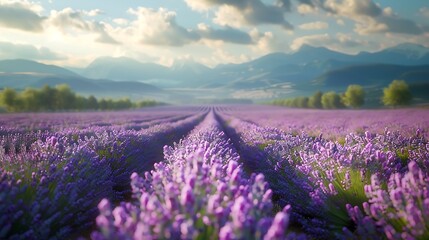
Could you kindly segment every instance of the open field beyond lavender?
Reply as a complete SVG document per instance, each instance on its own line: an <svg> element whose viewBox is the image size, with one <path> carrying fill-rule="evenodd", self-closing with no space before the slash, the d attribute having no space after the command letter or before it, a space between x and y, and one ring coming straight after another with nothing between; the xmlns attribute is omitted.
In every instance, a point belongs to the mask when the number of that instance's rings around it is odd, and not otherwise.
<svg viewBox="0 0 429 240"><path fill-rule="evenodd" d="M238 105L234 106L194 107L158 107L139 111L115 112L30 114L0 114L0 239L172 239L429 239L429 110L411 109L358 111L296 110L275 107Z"/></svg>

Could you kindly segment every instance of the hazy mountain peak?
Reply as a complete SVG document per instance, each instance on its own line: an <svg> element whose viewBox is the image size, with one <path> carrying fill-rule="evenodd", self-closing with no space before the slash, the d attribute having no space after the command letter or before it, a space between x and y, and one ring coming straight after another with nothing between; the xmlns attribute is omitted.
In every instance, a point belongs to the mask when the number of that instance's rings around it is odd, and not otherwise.
<svg viewBox="0 0 429 240"><path fill-rule="evenodd" d="M300 48L297 51L297 52L302 51L311 51L319 49L327 49L323 47L317 47L307 44L302 44Z"/></svg>
<svg viewBox="0 0 429 240"><path fill-rule="evenodd" d="M83 75L90 78L101 79L110 79L122 81L139 81L154 78L163 77L167 74L168 70L166 67L159 65L155 63L143 63L139 61L132 58L124 57L101 57L96 59L83 71Z"/></svg>
<svg viewBox="0 0 429 240"><path fill-rule="evenodd" d="M202 64L197 62L192 59L178 59L180 60L175 60L173 64L170 68L174 71L192 71L198 73L202 73L202 72L210 70L210 68Z"/></svg>
<svg viewBox="0 0 429 240"><path fill-rule="evenodd" d="M394 52L402 54L410 58L419 58L427 54L429 54L429 49L422 45L411 43L403 43L398 45L384 50L385 51L390 52Z"/></svg>
<svg viewBox="0 0 429 240"><path fill-rule="evenodd" d="M172 67L178 66L189 65L204 65L202 64L197 62L193 59L175 59L172 65Z"/></svg>
<svg viewBox="0 0 429 240"><path fill-rule="evenodd" d="M281 52L273 52L256 59L253 60L248 63L251 63L252 65L256 64L265 63L275 62L279 62L283 61L291 55Z"/></svg>
<svg viewBox="0 0 429 240"><path fill-rule="evenodd" d="M318 47L306 44L303 44L298 50L293 53L293 55L304 54L325 54L344 55L350 55L348 54L333 50L330 49L325 47Z"/></svg>
<svg viewBox="0 0 429 240"><path fill-rule="evenodd" d="M409 50L414 51L412 50L424 51L428 51L429 49L422 45L413 43L402 43L388 49L396 49Z"/></svg>
<svg viewBox="0 0 429 240"><path fill-rule="evenodd" d="M128 64L137 65L142 63L132 58L126 57L115 57L103 56L105 57L101 57L97 58L92 62L88 65L88 69L89 68L102 65L119 64L124 65Z"/></svg>

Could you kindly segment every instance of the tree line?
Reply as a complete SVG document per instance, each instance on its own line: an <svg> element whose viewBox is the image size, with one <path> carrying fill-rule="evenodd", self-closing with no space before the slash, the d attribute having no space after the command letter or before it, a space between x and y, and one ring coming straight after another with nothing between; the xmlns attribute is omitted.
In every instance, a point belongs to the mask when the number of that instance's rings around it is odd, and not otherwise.
<svg viewBox="0 0 429 240"><path fill-rule="evenodd" d="M93 96L86 97L79 95L72 91L68 85L64 84L53 87L46 85L39 89L31 88L27 88L23 91L19 92L11 88L5 88L0 93L0 106L2 106L9 112L29 112L52 111L65 111L100 110L118 110L136 108L159 105L159 103L153 100L145 100L137 102L133 102L127 98L115 100L111 99L98 99Z"/></svg>
<svg viewBox="0 0 429 240"><path fill-rule="evenodd" d="M274 105L292 107L300 108L333 109L339 109L348 107L357 109L363 106L365 102L365 92L362 86L358 85L349 85L345 92L340 94L334 91L330 91L325 93L318 91L309 97L302 96L288 99L278 99L271 102ZM392 107L408 105L412 99L412 95L406 82L402 80L394 80L389 86L383 89L383 95L381 98L381 102L386 106L390 106Z"/></svg>

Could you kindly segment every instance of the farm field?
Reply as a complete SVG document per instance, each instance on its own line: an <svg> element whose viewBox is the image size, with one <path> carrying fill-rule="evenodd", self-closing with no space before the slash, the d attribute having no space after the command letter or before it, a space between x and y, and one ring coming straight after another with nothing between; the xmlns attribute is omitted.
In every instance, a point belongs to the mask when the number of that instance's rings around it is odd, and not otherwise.
<svg viewBox="0 0 429 240"><path fill-rule="evenodd" d="M362 110L299 110L267 106L245 105L217 105L219 106L159 107L130 111L110 112L15 114L0 115L0 239L244 239L429 239L429 111L424 109Z"/></svg>

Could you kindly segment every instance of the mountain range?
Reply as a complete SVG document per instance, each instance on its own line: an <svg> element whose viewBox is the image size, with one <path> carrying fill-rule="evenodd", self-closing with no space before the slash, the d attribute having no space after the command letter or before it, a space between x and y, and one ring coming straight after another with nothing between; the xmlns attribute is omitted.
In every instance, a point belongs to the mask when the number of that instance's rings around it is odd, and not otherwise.
<svg viewBox="0 0 429 240"><path fill-rule="evenodd" d="M349 84L359 84L371 91L379 92L394 79L402 79L408 82L414 90L418 86L419 98L429 98L423 89L429 90L429 48L419 45L407 43L402 44L376 52L361 52L355 55L351 55L338 52L322 47L314 47L304 44L298 51L291 53L272 53L248 62L237 64L223 64L211 68L191 60L176 61L172 66L168 67L152 63L143 63L130 58L120 58L104 57L96 59L86 67L81 69L61 67L43 64L27 60L6 60L0 61L0 87L13 87L17 88L38 87L45 84L54 85L61 83L68 83L74 90L88 94L102 95L109 96L130 95L150 97L175 101L179 98L186 102L193 99L234 98L264 100L277 97L287 97L309 95L318 90L327 91L344 91Z"/></svg>
<svg viewBox="0 0 429 240"><path fill-rule="evenodd" d="M149 95L152 97L159 95L164 95L163 90L152 85L134 81L124 81L120 82L106 79L100 79L96 80L84 77L70 70L60 67L52 65L48 65L28 60L17 59L15 60L6 60L0 61L0 88L10 87L17 89L24 89L28 87L39 88L45 85L53 86L61 84L67 84L76 92L86 95L94 95L104 97L122 97L126 96L136 98L141 95Z"/></svg>

